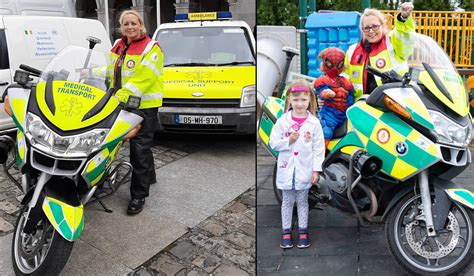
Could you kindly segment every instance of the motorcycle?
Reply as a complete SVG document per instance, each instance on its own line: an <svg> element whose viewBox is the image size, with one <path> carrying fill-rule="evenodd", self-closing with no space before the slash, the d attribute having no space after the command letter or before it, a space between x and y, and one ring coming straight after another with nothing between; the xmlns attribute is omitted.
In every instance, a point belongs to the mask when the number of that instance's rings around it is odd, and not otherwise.
<svg viewBox="0 0 474 276"><path fill-rule="evenodd" d="M472 261L474 252L473 230L474 212L474 193L458 186L451 180L465 170L471 162L470 147L472 124L469 112L469 100L463 82L449 58L432 38L417 33L413 38L412 53L408 61L409 71L402 76L393 71L380 72L368 65L367 70L383 83L370 94L362 96L347 111L347 121L334 131L334 135L328 145L320 181L310 189L309 202L312 209L327 205L357 216L360 226L367 226L369 222L385 222L386 238L391 254L406 271L417 274L452 274L463 270ZM269 97L264 102L259 134L263 144L276 159L279 153L272 150L268 143L272 127L284 110L284 100L276 97ZM281 204L281 191L277 189L274 172L274 190L277 201Z"/></svg>
<svg viewBox="0 0 474 276"><path fill-rule="evenodd" d="M131 138L138 130L143 117L138 109L138 103L132 99L126 104L122 104L113 96L114 90L109 88L109 82L104 73L107 69L108 54L99 52L93 49L100 40L88 37L89 47L68 46L55 56L42 71L22 64L15 74L15 83L9 86L4 94L5 109L13 119L17 128L16 141L7 136L0 137L0 163L4 164L5 172L20 188L24 193L22 204L14 230L12 245L12 256L14 272L18 275L57 275L67 262L75 241L80 237L84 227L84 205L98 200L106 212L112 212L100 200L114 193L131 172L131 165L126 162L114 162L124 141ZM21 173L21 183L17 182L8 171L14 164ZM96 73L84 78L80 74L84 69ZM13 152L14 160L9 163L9 151ZM33 77L37 77L39 81L33 81Z"/></svg>

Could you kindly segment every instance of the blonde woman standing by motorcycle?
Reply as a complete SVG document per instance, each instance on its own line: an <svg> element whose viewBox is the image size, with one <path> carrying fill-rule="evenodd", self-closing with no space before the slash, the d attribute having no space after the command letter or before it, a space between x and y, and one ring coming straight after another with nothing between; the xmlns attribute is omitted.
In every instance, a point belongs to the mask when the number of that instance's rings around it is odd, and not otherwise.
<svg viewBox="0 0 474 276"><path fill-rule="evenodd" d="M149 185L156 183L153 155L151 150L155 129L154 125L157 120L158 107L162 105L163 75L163 55L158 43L147 36L142 16L134 10L127 10L122 12L119 21L123 37L112 47L110 55L113 72L107 72L112 75L111 82L116 90L115 96L122 102L126 103L131 99L139 101L139 108L144 114L144 120L141 128L135 137L130 140L130 161L133 167L130 190L131 198L126 212L131 215L141 212L145 203L145 199L149 194Z"/></svg>
<svg viewBox="0 0 474 276"><path fill-rule="evenodd" d="M345 62L347 68L345 72L354 86L356 100L363 94L369 94L382 83L379 78L372 75L365 70L367 65L371 66L382 72L393 70L402 75L408 70L406 60L411 53L412 45L412 34L415 33L415 23L411 15L414 5L410 2L406 2L401 5L401 12L395 17L395 28L389 32L384 14L376 9L366 9L360 19L360 28L362 32L362 38L360 42L350 46L346 53Z"/></svg>

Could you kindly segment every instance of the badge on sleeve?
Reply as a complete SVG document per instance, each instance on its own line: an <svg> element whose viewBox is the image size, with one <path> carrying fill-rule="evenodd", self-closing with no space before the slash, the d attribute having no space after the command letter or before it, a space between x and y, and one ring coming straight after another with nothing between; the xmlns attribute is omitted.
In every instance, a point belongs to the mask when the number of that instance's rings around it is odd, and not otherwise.
<svg viewBox="0 0 474 276"><path fill-rule="evenodd" d="M157 62L158 60L158 55L156 53L152 53L151 56L151 58L153 62Z"/></svg>
<svg viewBox="0 0 474 276"><path fill-rule="evenodd" d="M378 68L382 68L385 67L386 61L382 58L381 58L376 61L376 65Z"/></svg>
<svg viewBox="0 0 474 276"><path fill-rule="evenodd" d="M135 61L133 60L128 60L126 64L129 69L130 67L130 69L134 67L135 65Z"/></svg>

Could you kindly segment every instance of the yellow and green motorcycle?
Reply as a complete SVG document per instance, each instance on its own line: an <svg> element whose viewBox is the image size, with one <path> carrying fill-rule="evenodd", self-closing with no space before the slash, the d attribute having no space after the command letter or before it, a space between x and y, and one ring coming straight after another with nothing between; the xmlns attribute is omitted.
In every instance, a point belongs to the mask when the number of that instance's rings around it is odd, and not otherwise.
<svg viewBox="0 0 474 276"><path fill-rule="evenodd" d="M16 166L20 171L22 176L20 187L25 194L14 231L12 249L12 255L14 270L17 275L56 275L62 270L68 259L75 241L80 237L84 227L84 205L114 192L129 173L131 167L129 163L114 161L124 141L137 131L143 118L137 108L137 103L121 104L113 94L113 89L109 89L108 80L103 77L91 75L85 78L81 77L81 72L93 66L95 71L107 70L108 54L92 50L97 41L91 37L89 49L75 46L68 46L55 56L42 72L23 64L15 73L15 83L9 86L4 96L6 110L13 119L17 128L16 143L6 135L0 138L0 162L5 163L8 157L8 149L13 147ZM119 181L119 170L122 166L129 169ZM33 76L39 77L38 81L33 82Z"/></svg>
<svg viewBox="0 0 474 276"><path fill-rule="evenodd" d="M320 182L310 190L309 202L313 208L321 208L324 204L355 215L362 225L371 222L385 222L388 245L393 256L402 267L411 273L450 275L462 270L470 264L474 254L473 222L474 218L474 193L460 187L451 180L465 170L471 162L470 144L472 127L468 97L462 80L451 61L433 39L417 33L413 38L413 50L408 62L409 71L402 77L393 71L380 72L372 67L366 68L381 84L369 95L362 96L347 111L347 121L334 132L334 136L328 146ZM278 153L270 148L268 142L273 124L283 114L284 103L282 99L270 97L264 102L259 134L264 145L277 158ZM281 203L281 192L273 185L277 200Z"/></svg>

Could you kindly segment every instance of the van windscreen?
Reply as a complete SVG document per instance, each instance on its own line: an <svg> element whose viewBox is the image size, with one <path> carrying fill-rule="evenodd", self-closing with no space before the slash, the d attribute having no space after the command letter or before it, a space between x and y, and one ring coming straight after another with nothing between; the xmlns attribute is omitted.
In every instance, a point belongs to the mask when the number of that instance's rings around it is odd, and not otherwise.
<svg viewBox="0 0 474 276"><path fill-rule="evenodd" d="M186 28L164 29L159 32L156 38L162 48L164 57L164 66L208 66L231 65L252 65L256 62L244 30L246 29L238 27L194 27L192 28Z"/></svg>

